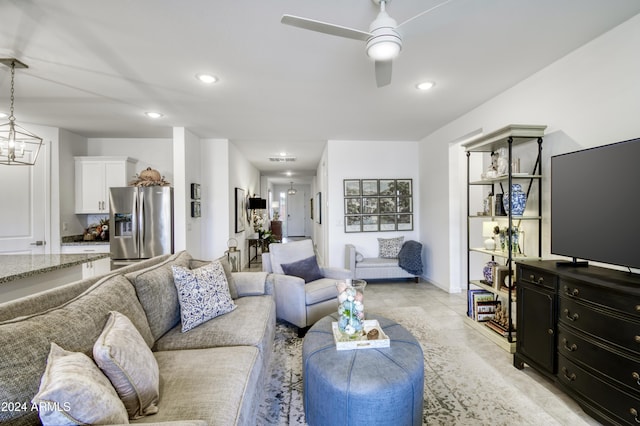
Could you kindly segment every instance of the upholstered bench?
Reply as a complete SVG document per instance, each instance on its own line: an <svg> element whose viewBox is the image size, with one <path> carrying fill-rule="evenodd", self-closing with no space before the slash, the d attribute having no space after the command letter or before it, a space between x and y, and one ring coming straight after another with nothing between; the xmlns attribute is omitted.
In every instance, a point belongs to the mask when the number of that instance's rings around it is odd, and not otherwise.
<svg viewBox="0 0 640 426"><path fill-rule="evenodd" d="M376 257L364 258L359 257L354 245L350 244L346 244L345 251L345 267L353 272L353 278L369 280L374 279L414 279L415 283L419 281L419 275L413 274L400 267L398 258L386 258Z"/></svg>
<svg viewBox="0 0 640 426"><path fill-rule="evenodd" d="M411 333L394 321L371 314L366 318L378 320L384 332L390 339L390 347L337 351L332 332L332 322L337 321L337 313L320 319L307 333L303 345L303 367L305 415L308 425L388 425L422 425L424 374L424 360L421 346Z"/></svg>

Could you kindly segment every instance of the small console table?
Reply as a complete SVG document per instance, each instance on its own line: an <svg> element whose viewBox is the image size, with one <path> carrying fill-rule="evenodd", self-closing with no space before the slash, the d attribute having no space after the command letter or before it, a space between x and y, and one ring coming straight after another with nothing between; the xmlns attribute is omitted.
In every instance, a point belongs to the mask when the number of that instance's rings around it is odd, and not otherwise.
<svg viewBox="0 0 640 426"><path fill-rule="evenodd" d="M256 263L260 263L260 251L264 252L268 244L267 240L258 238L248 238L248 268L250 268L253 260ZM253 257L252 255L252 246L255 249Z"/></svg>
<svg viewBox="0 0 640 426"><path fill-rule="evenodd" d="M555 260L520 262L516 263L517 281L517 345L513 363L516 368L523 368L525 363L552 379L588 413L605 424L622 425L637 425L640 421L640 275L596 266L578 267L557 265Z"/></svg>

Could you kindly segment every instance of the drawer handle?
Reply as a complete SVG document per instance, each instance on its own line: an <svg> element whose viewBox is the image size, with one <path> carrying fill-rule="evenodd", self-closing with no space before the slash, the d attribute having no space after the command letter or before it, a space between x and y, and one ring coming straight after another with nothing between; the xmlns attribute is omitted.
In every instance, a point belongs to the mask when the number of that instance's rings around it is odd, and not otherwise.
<svg viewBox="0 0 640 426"><path fill-rule="evenodd" d="M639 386L640 384L640 374L636 372L633 372L632 374L632 378L637 381L636 382Z"/></svg>
<svg viewBox="0 0 640 426"><path fill-rule="evenodd" d="M573 322L577 321L579 319L579 315L576 313L572 315L570 315L570 313L568 309L566 309L565 308L564 313L567 319ZM640 336L636 336L636 339L637 343L640 339Z"/></svg>
<svg viewBox="0 0 640 426"><path fill-rule="evenodd" d="M636 335L634 339L636 343L640 343L640 335Z"/></svg>
<svg viewBox="0 0 640 426"><path fill-rule="evenodd" d="M638 313L640 313L640 305L636 305L635 307L635 311Z"/></svg>
<svg viewBox="0 0 640 426"><path fill-rule="evenodd" d="M575 373L571 373L570 375L566 367L562 367L562 372L565 378L569 381L574 381L576 380L576 376Z"/></svg>
<svg viewBox="0 0 640 426"><path fill-rule="evenodd" d="M578 297L579 293L579 291L576 287L572 290L571 290L566 286L565 285L564 290L566 295L572 297Z"/></svg>
<svg viewBox="0 0 640 426"><path fill-rule="evenodd" d="M572 352L577 351L578 348L576 344L571 344L571 346L568 346L568 342L566 338L563 338L563 345L566 350Z"/></svg>
<svg viewBox="0 0 640 426"><path fill-rule="evenodd" d="M634 415L634 421L635 419L636 423L640 423L640 419L638 417L638 411L636 409L632 408L630 408L630 413L633 417Z"/></svg>

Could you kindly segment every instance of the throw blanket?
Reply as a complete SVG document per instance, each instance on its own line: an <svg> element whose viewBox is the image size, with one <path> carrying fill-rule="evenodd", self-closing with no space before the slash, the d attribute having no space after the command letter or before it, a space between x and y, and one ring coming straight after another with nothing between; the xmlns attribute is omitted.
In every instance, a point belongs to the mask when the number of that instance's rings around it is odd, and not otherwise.
<svg viewBox="0 0 640 426"><path fill-rule="evenodd" d="M403 245L398 255L399 265L401 268L414 275L421 275L423 272L422 257L421 259L422 244L413 240L408 240Z"/></svg>

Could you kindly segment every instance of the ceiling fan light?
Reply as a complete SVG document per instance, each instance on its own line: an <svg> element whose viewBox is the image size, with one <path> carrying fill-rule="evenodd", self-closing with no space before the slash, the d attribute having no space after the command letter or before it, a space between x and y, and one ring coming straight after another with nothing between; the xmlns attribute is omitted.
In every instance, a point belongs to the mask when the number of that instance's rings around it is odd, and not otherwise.
<svg viewBox="0 0 640 426"><path fill-rule="evenodd" d="M402 45L401 39L397 35L388 33L383 35L373 36L367 43L367 55L375 61L388 61L397 57L401 51Z"/></svg>

